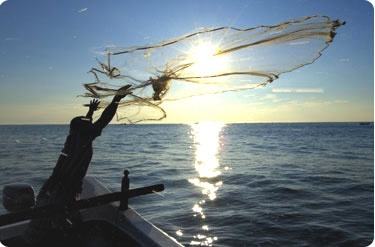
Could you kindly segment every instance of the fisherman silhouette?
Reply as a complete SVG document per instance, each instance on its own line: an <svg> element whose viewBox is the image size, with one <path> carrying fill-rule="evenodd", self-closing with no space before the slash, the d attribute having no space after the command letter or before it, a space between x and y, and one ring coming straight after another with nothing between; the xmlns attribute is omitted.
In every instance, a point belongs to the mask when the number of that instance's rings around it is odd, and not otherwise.
<svg viewBox="0 0 375 247"><path fill-rule="evenodd" d="M97 110L100 102L95 99L90 102L88 113L84 116L75 117L71 120L70 127L70 131L52 174L44 184L41 189L37 197L36 208L50 204L55 204L66 205L78 199L82 189L83 180L85 176L93 154L92 144L95 138L101 135L102 130L107 126L114 116L117 110L119 102L127 95L126 91L132 85L126 85L118 90L118 94L114 96L112 102L106 107L98 120L93 123L92 120L93 113ZM63 237L68 234L69 230L75 221L79 221L79 213L77 212L73 215L59 215L52 217L41 218L32 220L24 236L24 241L28 243L28 246L44 246L51 238L54 242L54 246L58 243L58 239Z"/></svg>

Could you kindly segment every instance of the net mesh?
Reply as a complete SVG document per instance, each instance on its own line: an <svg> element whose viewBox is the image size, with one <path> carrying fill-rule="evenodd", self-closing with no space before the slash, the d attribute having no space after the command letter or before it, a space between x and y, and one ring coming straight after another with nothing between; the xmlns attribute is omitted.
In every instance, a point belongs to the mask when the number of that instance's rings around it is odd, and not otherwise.
<svg viewBox="0 0 375 247"><path fill-rule="evenodd" d="M312 63L321 56L322 51L334 40L336 29L345 23L338 20L331 20L325 16L316 15L294 20L286 21L274 26L260 26L244 29L229 27L205 28L185 35L147 46L122 47L112 46L106 47L102 53L104 60L98 62L99 66L90 70L94 75L95 81L84 85L86 92L83 96L102 99L100 107L105 107L112 96L116 94L118 89L127 84L131 84L131 93L120 103L116 120L126 123L133 123L149 120L160 120L166 117L166 112L161 106L162 102L176 100L201 95L247 90L266 85L278 78L280 74L288 72Z"/></svg>

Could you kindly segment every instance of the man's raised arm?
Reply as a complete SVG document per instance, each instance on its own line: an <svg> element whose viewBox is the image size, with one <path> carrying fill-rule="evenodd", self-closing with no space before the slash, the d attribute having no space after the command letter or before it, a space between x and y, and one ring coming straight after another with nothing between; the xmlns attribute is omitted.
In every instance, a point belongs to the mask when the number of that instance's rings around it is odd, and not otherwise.
<svg viewBox="0 0 375 247"><path fill-rule="evenodd" d="M113 118L117 110L119 104L122 98L123 98L130 93L125 92L131 87L131 85L127 85L123 87L122 87L118 90L118 94L114 96L114 97L111 103L106 107L101 116L94 124L97 127L101 129L105 128Z"/></svg>

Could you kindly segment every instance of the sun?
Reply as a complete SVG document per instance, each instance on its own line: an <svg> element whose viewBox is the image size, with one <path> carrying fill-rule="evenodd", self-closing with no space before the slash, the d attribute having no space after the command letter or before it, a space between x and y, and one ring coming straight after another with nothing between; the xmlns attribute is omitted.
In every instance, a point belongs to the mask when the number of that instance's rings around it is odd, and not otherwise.
<svg viewBox="0 0 375 247"><path fill-rule="evenodd" d="M197 76L208 76L223 73L227 69L228 65L228 59L221 55L220 49L219 45L208 41L201 41L192 47L190 53L190 59L194 64L188 69Z"/></svg>
<svg viewBox="0 0 375 247"><path fill-rule="evenodd" d="M196 62L197 63L202 63L202 66L204 63L211 62L213 59L214 61L214 57L219 51L219 49L214 45L207 42L205 43L201 43L196 47L193 49L192 53L192 57Z"/></svg>

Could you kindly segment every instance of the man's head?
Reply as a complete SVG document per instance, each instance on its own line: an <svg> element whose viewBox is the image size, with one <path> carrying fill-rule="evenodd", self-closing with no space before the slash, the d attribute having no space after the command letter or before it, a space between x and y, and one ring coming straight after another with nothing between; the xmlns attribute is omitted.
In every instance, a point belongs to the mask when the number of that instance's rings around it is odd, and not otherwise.
<svg viewBox="0 0 375 247"><path fill-rule="evenodd" d="M80 116L73 118L70 123L70 132L73 133L80 133L84 134L86 133L90 133L93 127L93 125L90 118L87 118L83 116Z"/></svg>

